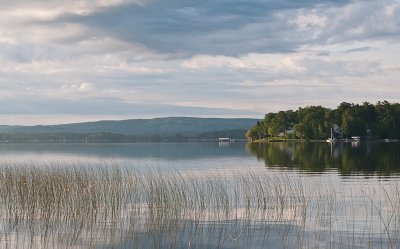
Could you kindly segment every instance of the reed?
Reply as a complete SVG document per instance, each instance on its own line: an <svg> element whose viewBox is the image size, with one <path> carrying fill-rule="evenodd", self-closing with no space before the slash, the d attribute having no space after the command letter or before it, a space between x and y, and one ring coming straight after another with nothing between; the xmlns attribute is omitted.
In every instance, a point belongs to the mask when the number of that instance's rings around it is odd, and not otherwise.
<svg viewBox="0 0 400 249"><path fill-rule="evenodd" d="M342 248L399 248L400 235L400 188L398 184L366 186L352 192L345 187L338 189L327 183L306 184L299 179L293 179L284 174L269 175L263 172L250 171L229 176L212 173L140 171L112 164L92 165L70 164L55 166L25 164L21 165L3 165L0 169L0 221L1 227L0 248L100 248L110 246L114 248L266 248L309 248L313 247Z"/></svg>

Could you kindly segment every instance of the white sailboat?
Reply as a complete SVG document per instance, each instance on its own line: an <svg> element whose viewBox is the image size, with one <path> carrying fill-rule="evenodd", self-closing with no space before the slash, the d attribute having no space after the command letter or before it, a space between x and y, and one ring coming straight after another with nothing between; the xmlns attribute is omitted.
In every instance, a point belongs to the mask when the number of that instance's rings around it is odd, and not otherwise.
<svg viewBox="0 0 400 249"><path fill-rule="evenodd" d="M337 141L335 137L334 139L333 133L333 129L331 127L331 137L326 140L328 143L333 143Z"/></svg>

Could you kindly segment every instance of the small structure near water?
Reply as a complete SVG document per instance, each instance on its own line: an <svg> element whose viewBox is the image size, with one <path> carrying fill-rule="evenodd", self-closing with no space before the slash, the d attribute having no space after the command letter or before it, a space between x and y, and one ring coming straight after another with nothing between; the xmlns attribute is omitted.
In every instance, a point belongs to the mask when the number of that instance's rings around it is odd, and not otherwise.
<svg viewBox="0 0 400 249"><path fill-rule="evenodd" d="M337 141L337 140L333 135L333 128L331 128L331 134L330 139L329 137L326 141L329 143L333 143Z"/></svg>

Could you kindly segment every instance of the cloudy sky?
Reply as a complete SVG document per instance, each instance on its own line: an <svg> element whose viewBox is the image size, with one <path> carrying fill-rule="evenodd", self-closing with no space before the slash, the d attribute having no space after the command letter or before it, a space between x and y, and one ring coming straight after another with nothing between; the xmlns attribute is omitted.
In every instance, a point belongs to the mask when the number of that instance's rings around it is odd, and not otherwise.
<svg viewBox="0 0 400 249"><path fill-rule="evenodd" d="M106 119L143 118L167 116L234 117L262 117L266 112L291 109L309 105L320 105L333 108L343 101L359 103L366 101L374 103L379 100L400 102L400 0L392 0L210 0L78 0L72 1L24 0L0 1L0 124L44 124Z"/></svg>

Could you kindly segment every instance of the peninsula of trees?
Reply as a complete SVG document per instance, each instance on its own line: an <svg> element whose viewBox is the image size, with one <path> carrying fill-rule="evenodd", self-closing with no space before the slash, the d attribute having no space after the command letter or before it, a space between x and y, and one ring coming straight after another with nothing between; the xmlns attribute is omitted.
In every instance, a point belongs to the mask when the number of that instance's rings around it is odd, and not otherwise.
<svg viewBox="0 0 400 249"><path fill-rule="evenodd" d="M263 120L259 121L247 131L246 137L253 140L266 139L276 137L298 139L325 139L331 136L331 130L335 138L349 138L353 136L358 136L364 138L400 138L400 103L390 103L386 101L379 101L376 105L366 102L362 104L355 104L343 102L335 109L331 109L320 106L310 106L296 110L280 111L276 113L270 113L266 114Z"/></svg>

